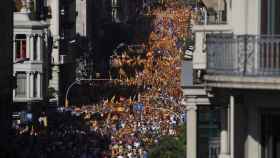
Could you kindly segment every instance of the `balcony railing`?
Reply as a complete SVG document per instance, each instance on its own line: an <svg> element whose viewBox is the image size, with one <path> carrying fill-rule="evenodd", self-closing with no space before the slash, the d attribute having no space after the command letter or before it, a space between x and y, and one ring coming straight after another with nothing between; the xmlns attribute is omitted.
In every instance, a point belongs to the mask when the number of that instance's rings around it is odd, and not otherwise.
<svg viewBox="0 0 280 158"><path fill-rule="evenodd" d="M199 9L195 11L195 15L196 19L195 20L197 25L220 25L227 24L226 15L226 11L219 11L211 10L207 11L206 9Z"/></svg>
<svg viewBox="0 0 280 158"><path fill-rule="evenodd" d="M207 73L215 75L226 75L249 76L257 76L272 77L270 76L280 77L280 35L244 35L222 34L208 34L207 37Z"/></svg>

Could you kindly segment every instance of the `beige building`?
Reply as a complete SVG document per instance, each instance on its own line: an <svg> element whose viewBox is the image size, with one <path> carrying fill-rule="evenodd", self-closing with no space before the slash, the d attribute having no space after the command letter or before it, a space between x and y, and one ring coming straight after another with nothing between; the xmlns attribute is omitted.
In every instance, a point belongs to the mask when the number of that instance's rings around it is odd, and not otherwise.
<svg viewBox="0 0 280 158"><path fill-rule="evenodd" d="M185 97L183 103L187 108L187 158L199 158L203 157L216 158L276 158L280 157L280 130L278 123L280 116L279 96L280 68L280 40L279 35L280 31L279 14L280 1L274 0L234 0L214 1L203 0L206 8L201 8L195 9L198 17L194 23L193 30L195 37L195 48L192 61L186 61L192 64L192 70L188 71L190 76L193 74L193 82L185 84L183 88ZM208 128L202 130L201 119L203 114L208 116L213 114L214 111L220 114L207 120L213 124L219 133L215 136L209 136L209 132L214 129ZM201 132L208 132L207 137L203 137L204 133ZM215 6L220 3L222 6Z"/></svg>

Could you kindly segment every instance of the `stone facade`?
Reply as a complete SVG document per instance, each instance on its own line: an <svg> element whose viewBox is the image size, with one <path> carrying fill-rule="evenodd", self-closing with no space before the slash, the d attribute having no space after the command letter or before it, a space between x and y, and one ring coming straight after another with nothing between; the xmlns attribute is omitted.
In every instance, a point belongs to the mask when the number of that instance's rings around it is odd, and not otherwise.
<svg viewBox="0 0 280 158"><path fill-rule="evenodd" d="M273 0L224 0L225 4L223 13L226 13L226 21L211 23L207 20L211 18L202 13L203 23L194 23L193 30L196 42L193 58L193 68L194 80L201 80L190 87L183 87L184 93L184 104L187 108L187 154L188 158L208 157L213 158L275 158L280 156L279 139L279 133L280 129L276 125L280 115L280 109L278 105L279 91L278 83L280 80L278 61L278 45L273 44L278 41L279 25L277 18L280 14L277 8L280 6L280 2ZM220 145L215 149L215 153L209 150L207 151L208 155L201 155L205 149L198 148L200 140L201 131L198 130L199 126L198 118L200 111L206 104L209 109L209 115L214 109L220 113L220 117L215 118L219 120L219 138ZM214 5L213 1L204 0L206 5ZM229 47L220 43L228 41L231 46ZM214 42L208 39L218 36ZM218 6L216 7L210 6L218 11L221 11ZM203 9L199 8L195 11L206 11ZM208 100L207 105L204 99ZM210 147L210 140L208 144Z"/></svg>
<svg viewBox="0 0 280 158"><path fill-rule="evenodd" d="M47 98L47 91L49 76L49 60L50 60L48 52L49 46L50 48L49 37L48 24L43 21L38 21L32 20L30 11L22 9L20 12L14 12L14 20L13 53L13 57L14 69L13 73L16 79L17 88L13 92L13 99L15 103L32 104L34 103L43 105Z"/></svg>

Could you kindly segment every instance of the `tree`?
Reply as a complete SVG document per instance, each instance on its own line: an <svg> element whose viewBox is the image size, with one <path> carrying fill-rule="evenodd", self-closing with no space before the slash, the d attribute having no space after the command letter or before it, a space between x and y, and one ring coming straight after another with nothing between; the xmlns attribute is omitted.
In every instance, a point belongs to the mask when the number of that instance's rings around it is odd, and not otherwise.
<svg viewBox="0 0 280 158"><path fill-rule="evenodd" d="M159 143L149 150L149 157L152 158L185 158L186 156L186 133L186 126L184 125L182 126L181 126L179 130L179 134L177 137L167 136L161 138L159 142Z"/></svg>

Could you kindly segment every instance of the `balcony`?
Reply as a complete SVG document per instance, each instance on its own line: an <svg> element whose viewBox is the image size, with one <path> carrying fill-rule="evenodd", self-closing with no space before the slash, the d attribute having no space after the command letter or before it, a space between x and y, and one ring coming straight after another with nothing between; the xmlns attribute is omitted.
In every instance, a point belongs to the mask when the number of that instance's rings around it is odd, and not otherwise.
<svg viewBox="0 0 280 158"><path fill-rule="evenodd" d="M227 23L227 15L225 10L223 10L217 11L213 9L209 9L207 12L205 9L198 9L200 10L196 10L194 14L195 14L195 24L198 25L226 25Z"/></svg>
<svg viewBox="0 0 280 158"><path fill-rule="evenodd" d="M243 88L248 89L280 89L280 35L244 35L222 34L209 34L206 41L207 49L207 66L205 78L208 86L213 87Z"/></svg>

